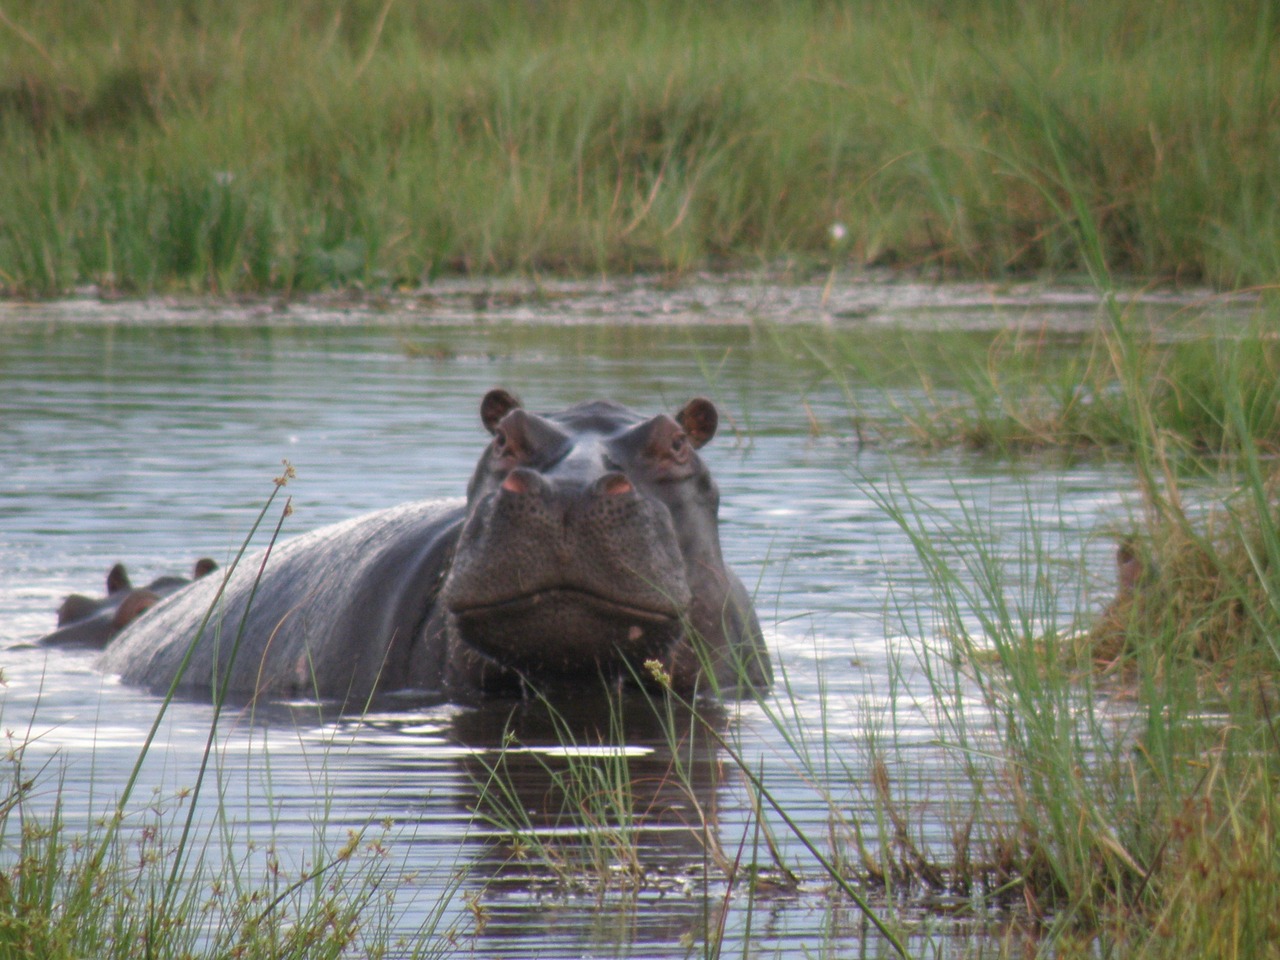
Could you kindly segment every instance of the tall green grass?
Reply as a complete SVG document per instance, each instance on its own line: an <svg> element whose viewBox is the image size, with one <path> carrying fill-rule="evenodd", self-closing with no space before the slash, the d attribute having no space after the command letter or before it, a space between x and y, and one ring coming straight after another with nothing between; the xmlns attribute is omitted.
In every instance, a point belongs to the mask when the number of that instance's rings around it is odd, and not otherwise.
<svg viewBox="0 0 1280 960"><path fill-rule="evenodd" d="M1029 447L1118 456L1131 467L1138 503L1118 557L1114 601L1066 619L1062 597L1084 592L1083 563L1046 544L1044 530L1060 522L1040 492L1026 494L1027 532L1016 542L991 525L984 496L958 485L951 504L920 501L904 480L862 484L913 545L931 590L890 599L886 632L913 640L889 645L896 680L875 695L892 703L891 716L852 742L830 742L826 720L805 718L801 707L767 710L792 747L801 776L823 795L832 813L825 835L812 835L848 877L896 892L885 909L949 898L989 924L1008 924L1009 935L982 955L1122 957L1274 956L1280 927L1280 839L1275 830L1280 762L1280 510L1277 506L1275 351L1266 327L1152 329L1114 297L1104 268L1096 272L1104 302L1097 331L1056 341L1042 332L943 336L895 356L870 353L865 338L774 332L779 346L808 354L817 376L835 378L851 397L870 380L886 391L874 414L853 410L857 431L938 444L965 442L980 458L1022 453ZM892 718L919 708L932 720L947 788L941 806L927 787L896 787L919 776L919 762L895 744ZM1105 268L1092 231L1076 235L1086 257ZM920 705L902 693L923 679L926 691Z"/></svg>
<svg viewBox="0 0 1280 960"><path fill-rule="evenodd" d="M1072 3L735 2L711 5L488 2L482 5L351 0L342 4L191 1L159 10L134 0L30 2L7 5L0 26L0 281L7 290L52 294L87 281L118 289L309 289L332 285L414 284L443 272L674 270L777 261L897 264L984 275L1086 269L1071 226L1085 216L1112 268L1154 279L1234 286L1275 282L1280 225L1271 200L1280 185L1280 148L1273 107L1280 89L1273 4L1126 0L1082 14ZM849 232L834 246L833 224Z"/></svg>
<svg viewBox="0 0 1280 960"><path fill-rule="evenodd" d="M952 447L1002 456L1054 450L1130 460L1157 446L1162 456L1186 469L1231 457L1252 446L1265 457L1280 451L1280 343L1273 334L1274 312L1261 307L1252 318L1223 323L1210 307L1180 320L1148 321L1133 306L1125 310L1123 339L1117 339L1104 315L1089 333L1062 333L1043 326L1032 312L1025 328L1011 318L1011 327L996 333L937 331L923 337L913 332L867 334L856 330L771 330L770 335L779 352L794 358L816 378L835 382L849 398L878 389L877 402L852 411L860 439L888 446L905 443L927 450Z"/></svg>
<svg viewBox="0 0 1280 960"><path fill-rule="evenodd" d="M122 820L80 822L66 818L56 774L49 770L29 771L23 760L23 744L11 744L10 758L0 779L0 842L5 850L0 875L0 956L8 958L175 958L246 956L341 958L357 950L374 956L393 940L387 913L378 891L391 870L381 852L387 837L377 831L331 837L319 828L315 839L319 865L311 870L260 857L237 833L196 836L203 851L192 861L174 840L184 832L186 797L154 797Z"/></svg>
<svg viewBox="0 0 1280 960"><path fill-rule="evenodd" d="M1055 198L1038 171L1020 169L1019 180L1050 199L1062 234L1102 295L1098 328L1071 349L1043 352L1044 337L1003 336L945 372L943 388L904 413L919 438L1005 454L1031 446L1118 451L1130 466L1141 503L1118 555L1117 595L1104 611L1082 611L1079 623L1062 623L1060 592L1070 588L1059 551L1045 546L1034 501L1028 500L1029 533L1013 545L989 527L981 500L958 488L959 521L891 484L870 485L870 492L911 541L932 589L925 599L902 597L891 609L915 644L898 673L924 676L937 739L965 786L954 799L953 850L931 856L891 807L887 768L873 764L881 850L898 847L902 881L962 890L977 901L1017 905L1013 918L1024 934L1004 947L1021 955L1109 957L1271 957L1280 942L1279 729L1280 533L1275 456L1277 437L1276 353L1266 325L1244 330L1201 330L1177 340L1147 325L1116 296L1107 219L1091 202L1091 182L1074 168L1074 130L1051 101L1038 96L1025 99L1031 115L1044 129L1050 179L1064 191ZM876 365L823 345L807 347L823 372L848 386ZM796 756L821 784L831 750L816 751L798 735ZM868 876L891 876L867 861L864 831L854 829L847 840Z"/></svg>
<svg viewBox="0 0 1280 960"><path fill-rule="evenodd" d="M910 617L935 699L948 704L979 693L993 719L988 727L974 711L948 710L938 715L938 739L966 773L979 804L969 833L974 879L1015 892L1046 955L1268 957L1275 944L1280 846L1275 832L1277 760L1275 684L1280 658L1245 636L1228 637L1236 646L1211 660L1186 643L1213 605L1231 605L1247 616L1274 617L1256 592L1235 581L1209 599L1197 594L1201 580L1176 582L1168 589L1184 599L1183 616L1128 631L1122 670L1109 659L1097 673L1093 646L1081 642L1054 613L1064 565L1032 536L1013 557L993 549L990 532L971 520L953 525L884 489L880 502L912 539L935 587L932 597ZM1273 516L1263 522L1272 537L1276 530Z"/></svg>

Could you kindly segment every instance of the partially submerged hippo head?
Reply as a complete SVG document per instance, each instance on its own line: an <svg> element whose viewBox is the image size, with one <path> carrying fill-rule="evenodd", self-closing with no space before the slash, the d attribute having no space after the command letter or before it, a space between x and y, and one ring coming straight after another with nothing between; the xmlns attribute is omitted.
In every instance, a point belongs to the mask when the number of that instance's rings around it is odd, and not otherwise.
<svg viewBox="0 0 1280 960"><path fill-rule="evenodd" d="M697 451L714 437L719 416L710 400L693 399L676 414L645 418L612 401L586 402L552 415L530 413L507 391L492 390L481 401L481 419L493 438L468 485L467 514L440 599L449 613L452 637L501 666L538 678L641 674L650 659L664 663L680 686L688 686L707 660L724 683L767 684L768 664L745 590L723 564L718 533L718 489ZM731 646L745 654L746 677L735 675Z"/></svg>
<svg viewBox="0 0 1280 960"><path fill-rule="evenodd" d="M125 565L117 562L110 569L106 577L106 596L97 598L79 594L71 594L65 597L57 612L57 625L61 627L90 617L97 613L112 602L114 597L117 602L127 592L133 590Z"/></svg>
<svg viewBox="0 0 1280 960"><path fill-rule="evenodd" d="M157 578L143 588L133 588L125 566L116 562L106 576L106 597L94 598L79 594L71 594L65 598L57 613L58 630L42 639L42 643L101 647L164 597L192 581L184 577L170 575ZM206 557L196 561L193 576L198 579L217 569L216 561Z"/></svg>

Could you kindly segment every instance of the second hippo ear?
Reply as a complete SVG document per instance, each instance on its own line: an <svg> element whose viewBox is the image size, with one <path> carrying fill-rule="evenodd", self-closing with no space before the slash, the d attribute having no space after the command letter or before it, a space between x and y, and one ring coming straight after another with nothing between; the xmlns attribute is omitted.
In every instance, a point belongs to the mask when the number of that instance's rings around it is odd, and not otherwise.
<svg viewBox="0 0 1280 960"><path fill-rule="evenodd" d="M485 395L480 406L480 413L484 426L491 435L496 431L498 423L512 410L521 407L519 399L507 391L496 387Z"/></svg>
<svg viewBox="0 0 1280 960"><path fill-rule="evenodd" d="M116 563L108 572L106 580L106 587L108 595L124 590L131 589L131 583L124 564L120 563Z"/></svg>
<svg viewBox="0 0 1280 960"><path fill-rule="evenodd" d="M675 418L695 448L701 448L714 437L718 424L718 414L714 405L710 400L699 397L691 400L676 414Z"/></svg>

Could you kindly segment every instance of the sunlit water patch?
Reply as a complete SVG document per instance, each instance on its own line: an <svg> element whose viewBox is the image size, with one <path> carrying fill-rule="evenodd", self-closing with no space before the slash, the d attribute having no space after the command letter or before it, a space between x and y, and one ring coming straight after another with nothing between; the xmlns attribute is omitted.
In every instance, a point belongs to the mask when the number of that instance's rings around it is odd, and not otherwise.
<svg viewBox="0 0 1280 960"><path fill-rule="evenodd" d="M728 704L714 725L807 835L831 847L851 831L878 836L885 791L910 814L917 843L943 861L972 788L950 748L958 710L976 749L991 732L982 698L957 669L954 702L939 702L936 669L948 641L930 606L935 591L895 510L935 533L961 566L976 547L954 531L981 532L981 549L1008 562L1003 575L1030 599L1048 557L1066 587L1038 605L1046 627L1066 627L1109 589L1110 541L1099 532L1125 520L1131 481L1123 468L1045 460L1016 464L858 443L849 428L849 395L779 351L760 325L780 319L829 333L841 321L996 329L1040 309L1069 333L1093 322L1089 298L1029 305L974 288L948 306L927 292L795 290L706 285L664 295L549 288L537 296L443 292L382 311L372 308L77 303L5 308L0 321L0 641L4 648L3 724L27 771L54 771L34 803L61 801L64 821L90 823L122 792L161 700L97 672L92 653L34 647L65 593L98 590L110 564L123 560L139 583L207 555L228 562L287 459L297 468L286 535L407 500L460 495L485 439L476 408L486 389L505 384L539 410L605 395L643 411L673 411L691 395L711 395L723 412L721 435L703 452L723 489L722 536L727 559L754 592L780 682L764 703ZM632 713L621 746L600 740L599 725L550 729L526 709L395 703L362 717L333 717L311 703L225 709L213 739L201 799L206 832L260 868L304 873L357 835L374 839L396 899L390 926L409 943L485 956L687 956L721 940L731 953L758 956L881 955L884 945L707 733L692 722L679 736ZM214 708L183 700L170 706L141 772L134 804L184 812L204 758ZM906 907L916 945L961 951L975 931L922 901ZM574 763L597 771L597 790L565 800L561 776ZM862 412L884 409L885 395L869 389L853 398ZM736 868L755 863L756 887L730 878Z"/></svg>

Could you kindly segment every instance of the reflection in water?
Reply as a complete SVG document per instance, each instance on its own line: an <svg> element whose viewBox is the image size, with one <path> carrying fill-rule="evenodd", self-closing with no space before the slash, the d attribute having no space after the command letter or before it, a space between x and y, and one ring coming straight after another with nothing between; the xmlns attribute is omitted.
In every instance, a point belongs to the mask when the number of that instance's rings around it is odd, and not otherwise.
<svg viewBox="0 0 1280 960"><path fill-rule="evenodd" d="M715 792L720 780L718 758L702 723L724 724L719 711L707 711L700 719L680 708L667 722L662 706L635 694L610 702L602 697L555 707L538 700L503 711L502 704L469 711L455 718L451 732L468 750L463 755L463 773L477 788L472 809L504 839L486 858L486 876L538 878L547 874L569 886L635 887L682 880L689 863L699 866L719 852L714 834Z"/></svg>
<svg viewBox="0 0 1280 960"><path fill-rule="evenodd" d="M204 554L225 565L287 457L299 470L285 536L406 500L460 495L486 437L473 411L490 386L512 386L535 411L604 395L642 410L675 410L692 395L709 395L726 414L720 435L703 452L721 487L725 557L752 589L781 682L765 703L730 704L711 716L809 835L826 839L833 817L875 833L874 761L882 758L924 844L946 850L953 814L973 803L959 766L934 746L946 716L921 668L921 645L939 638L926 604L931 591L909 539L883 509L886 491L938 521L982 526L1011 563L1009 582L1038 590L1038 572L1017 566L1035 520L1037 556L1053 558L1055 581L1078 583L1080 568L1110 569L1110 543L1094 532L1124 516L1127 477L1121 468L1041 462L1022 467L952 454L926 456L858 444L849 431L851 401L863 415L885 408L886 395L852 384L853 397L780 349L764 327L746 325L654 326L662 308L629 318L632 325L552 325L554 302L521 306L523 326L461 317L332 313L250 315L224 307L162 311L140 324L106 306L72 320L55 305L5 313L0 329L0 639L5 727L30 732L29 763L52 761L61 778L64 820L85 824L108 808L127 778L159 701L98 674L88 651L31 649L27 641L50 631L62 596L93 585L119 560L142 582ZM623 704L624 721L583 699L552 717L537 702L468 708L435 703L382 702L365 717L329 717L312 705L230 712L218 724L217 791L205 794L204 829L259 864L265 850L294 867L341 847L347 832L389 823L387 863L396 898L393 928L410 940L485 956L682 956L701 953L719 933L734 956L880 955L886 952L776 818L756 819L757 798L694 719L683 716L670 737L643 700ZM191 787L213 714L206 703L172 704L136 791L138 804ZM1090 599L1067 589L1036 606L1038 615L1066 624ZM768 843L800 884L766 883L747 896L750 865L783 882ZM947 955L947 930L925 917L913 917L932 951ZM774 301L739 290L738 317ZM581 787L565 786L572 767L591 771ZM810 330L815 343L841 332L824 325ZM965 318L996 325L970 304ZM214 792L230 818L219 824Z"/></svg>
<svg viewBox="0 0 1280 960"><path fill-rule="evenodd" d="M724 772L707 724L721 731L728 725L724 710L711 706L696 715L685 708L635 694L614 699L592 696L554 706L539 700L512 705L492 704L456 715L449 734L466 749L458 756L465 783L471 787L458 801L478 818L471 837L482 846L467 872L468 884L492 896L481 930L484 937L538 943L554 903L567 894L611 904L602 921L572 931L583 946L666 941L694 935L706 921L706 901L689 894L709 876L724 875L734 867L720 846L716 815ZM657 896L670 901L659 917L643 918L640 905ZM532 902L546 905L530 914L524 908Z"/></svg>

